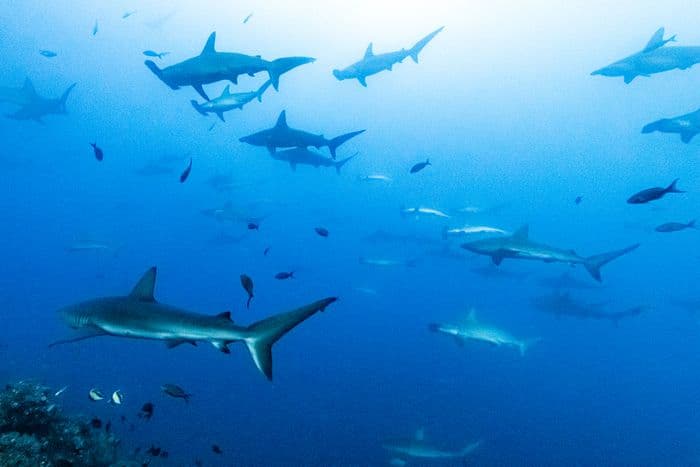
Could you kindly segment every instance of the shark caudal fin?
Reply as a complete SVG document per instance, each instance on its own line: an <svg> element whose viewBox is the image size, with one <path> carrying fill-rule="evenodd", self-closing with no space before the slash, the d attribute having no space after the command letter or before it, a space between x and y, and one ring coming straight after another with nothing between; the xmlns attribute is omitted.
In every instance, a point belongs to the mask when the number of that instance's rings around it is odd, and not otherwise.
<svg viewBox="0 0 700 467"><path fill-rule="evenodd" d="M247 328L247 337L244 339L252 358L260 371L266 376L268 380L272 380L272 346L276 342L289 331L311 316L320 311L324 311L326 307L338 299L335 297L330 297L315 302L292 311L275 315L263 320L254 323Z"/></svg>
<svg viewBox="0 0 700 467"><path fill-rule="evenodd" d="M415 63L418 63L418 55L427 44L439 33L445 28L443 26L429 34L422 39L417 42L412 48L408 50L408 55L412 58Z"/></svg>
<svg viewBox="0 0 700 467"><path fill-rule="evenodd" d="M76 85L78 83L72 83L74 84L70 85L62 95L59 100L59 111L62 113L66 113L66 102L71 92Z"/></svg>
<svg viewBox="0 0 700 467"><path fill-rule="evenodd" d="M262 96L272 83L271 80L267 80L255 93L255 95L259 103L262 101Z"/></svg>
<svg viewBox="0 0 700 467"><path fill-rule="evenodd" d="M463 457L470 455L470 454L481 446L482 442L481 440L471 443L463 448L460 452L460 455Z"/></svg>
<svg viewBox="0 0 700 467"><path fill-rule="evenodd" d="M340 174L341 170L342 167L348 162L352 159L357 156L358 153L356 153L351 156L337 162L336 162L334 166L336 170L337 174Z"/></svg>
<svg viewBox="0 0 700 467"><path fill-rule="evenodd" d="M301 65L314 62L316 58L306 57L284 57L286 58L281 58L268 62L267 70L269 75L269 79L275 90L278 90L279 86L279 79L281 75Z"/></svg>
<svg viewBox="0 0 700 467"><path fill-rule="evenodd" d="M328 147L330 151L331 155L334 160L336 159L336 151L338 147L350 139L366 131L367 130L356 131L338 136L332 139L328 143Z"/></svg>
<svg viewBox="0 0 700 467"><path fill-rule="evenodd" d="M190 101L195 110L200 114L204 116L207 116L207 114L204 110L202 106L196 101L194 100L192 100Z"/></svg>
<svg viewBox="0 0 700 467"><path fill-rule="evenodd" d="M599 282L603 281L601 280L600 268L613 260L634 250L639 247L639 244L635 244L626 248L607 253L592 256L585 259L584 266L592 277Z"/></svg>

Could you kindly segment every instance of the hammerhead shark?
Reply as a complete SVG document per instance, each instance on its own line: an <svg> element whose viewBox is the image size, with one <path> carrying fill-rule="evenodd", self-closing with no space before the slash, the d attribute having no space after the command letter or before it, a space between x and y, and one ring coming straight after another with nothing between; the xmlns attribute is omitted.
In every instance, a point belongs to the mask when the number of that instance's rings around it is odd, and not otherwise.
<svg viewBox="0 0 700 467"><path fill-rule="evenodd" d="M383 447L390 453L405 462L409 460L430 461L457 459L464 459L477 449L482 443L480 440L469 444L463 448L455 450L447 450L430 443L425 440L424 429L418 429L413 438L403 439L390 439L383 442Z"/></svg>
<svg viewBox="0 0 700 467"><path fill-rule="evenodd" d="M645 125L642 130L643 134L651 133L656 131L664 133L679 133L682 143L688 143L692 140L694 136L700 133L700 109L696 110L697 111L674 117L661 119Z"/></svg>
<svg viewBox="0 0 700 467"><path fill-rule="evenodd" d="M66 114L66 101L70 93L76 84L69 86L60 98L45 98L37 94L31 80L27 78L22 89L5 88L0 94L0 101L14 103L22 107L13 114L5 115L9 118L20 120L33 120L43 124L42 118L47 115L52 114Z"/></svg>
<svg viewBox="0 0 700 467"><path fill-rule="evenodd" d="M216 114L221 121L225 121L223 113L229 110L238 109L242 110L244 105L256 99L260 102L263 94L272 82L268 80L256 91L251 92L233 93L230 92L230 85L227 86L219 97L201 104L194 100L190 100L192 105L196 111L205 116L211 112Z"/></svg>
<svg viewBox="0 0 700 467"><path fill-rule="evenodd" d="M558 262L572 264L582 264L593 278L598 281L602 281L600 270L604 265L617 258L636 249L640 244L635 244L623 249L588 257L579 256L574 250L567 250L536 243L529 239L529 227L525 224L511 236L482 239L462 244L461 247L478 254L490 256L495 265L500 265L504 258L537 260L549 263Z"/></svg>
<svg viewBox="0 0 700 467"><path fill-rule="evenodd" d="M338 147L350 139L364 132L365 130L356 131L338 136L329 140L322 135L313 134L305 131L292 128L288 126L286 119L286 111L282 110L274 127L240 138L240 142L247 143L256 146L267 147L271 154L275 153L278 148L305 148L312 146L318 149L324 146L328 147L333 159L336 159L336 151Z"/></svg>
<svg viewBox="0 0 700 467"><path fill-rule="evenodd" d="M675 69L685 70L700 62L700 46L664 46L670 41L675 41L675 36L667 40L663 40L663 29L656 31L643 50L595 71L590 75L601 75L611 77L623 77L625 83L629 84L638 76L647 76Z"/></svg>
<svg viewBox="0 0 700 467"><path fill-rule="evenodd" d="M293 148L287 150L275 152L271 154L273 159L289 163L292 170L296 171L297 165L308 165L316 168L321 167L334 167L337 174L340 174L341 168L358 154L336 161L306 148Z"/></svg>
<svg viewBox="0 0 700 467"><path fill-rule="evenodd" d="M229 344L241 341L245 343L255 364L268 380L272 380L272 345L299 324L336 301L336 297L325 298L291 311L275 315L246 326L239 326L232 321L230 312L224 312L217 315L202 315L157 302L154 297L156 277L156 268L152 267L142 276L129 295L125 296L96 298L63 308L59 312L66 324L80 333L75 337L55 342L49 346L78 341L103 335L164 341L169 349L185 343L195 345L200 341L208 342L224 353L230 353Z"/></svg>
<svg viewBox="0 0 700 467"><path fill-rule="evenodd" d="M342 70L333 70L333 75L339 80L352 79L356 79L363 87L367 87L366 78L385 70L391 71L394 65L398 63L402 63L405 58L410 56L415 63L418 63L418 55L427 44L439 33L445 28L441 27L417 42L414 46L409 49L402 48L401 50L375 55L373 51L373 45L371 42L366 49L364 57L359 61Z"/></svg>
<svg viewBox="0 0 700 467"><path fill-rule="evenodd" d="M270 61L262 59L260 55L252 56L243 54L226 52L217 52L215 48L216 32L212 32L207 41L200 55L186 60L161 70L152 60L146 60L145 65L162 81L171 88L176 90L183 86L192 86L206 101L210 100L203 88L203 84L208 84L223 80L228 80L236 85L238 81L238 76L246 74L252 76L261 71L266 71L274 88L278 90L280 76L294 68L304 64L314 62L315 58L305 57L286 57Z"/></svg>

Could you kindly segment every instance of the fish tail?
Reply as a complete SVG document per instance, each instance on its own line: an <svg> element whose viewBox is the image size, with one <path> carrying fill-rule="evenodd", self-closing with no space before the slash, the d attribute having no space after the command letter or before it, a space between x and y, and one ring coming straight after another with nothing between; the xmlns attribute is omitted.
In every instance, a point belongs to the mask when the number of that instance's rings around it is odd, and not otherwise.
<svg viewBox="0 0 700 467"><path fill-rule="evenodd" d="M689 222L688 221L687 227L689 228L698 229L697 224L696 226L697 219L694 219Z"/></svg>
<svg viewBox="0 0 700 467"><path fill-rule="evenodd" d="M76 85L78 83L72 83L74 84L70 85L62 95L59 102L59 108L61 113L66 113L66 102L68 97L73 89Z"/></svg>
<svg viewBox="0 0 700 467"><path fill-rule="evenodd" d="M272 381L272 346L289 331L319 311L324 311L327 306L336 301L337 297L329 297L291 311L272 316L266 319L254 323L247 328L247 336L244 340L253 359L258 369L265 375L268 380Z"/></svg>
<svg viewBox="0 0 700 467"><path fill-rule="evenodd" d="M249 297L246 303L246 308L249 309L250 307L251 300L253 299L253 295L249 295Z"/></svg>
<svg viewBox="0 0 700 467"><path fill-rule="evenodd" d="M602 281L601 276L600 269L605 265L611 261L634 250L639 247L639 244L635 244L623 249L592 256L585 259L583 264L589 273L596 281L600 282Z"/></svg>
<svg viewBox="0 0 700 467"><path fill-rule="evenodd" d="M279 86L279 79L281 75L301 65L314 62L315 58L305 57L286 57L284 58L280 58L267 63L267 70L269 75L269 79L275 90L278 90Z"/></svg>
<svg viewBox="0 0 700 467"><path fill-rule="evenodd" d="M676 185L679 180L677 177L666 189L666 193L685 193L685 191L679 190Z"/></svg>
<svg viewBox="0 0 700 467"><path fill-rule="evenodd" d="M445 28L441 27L426 36L422 39L417 42L414 46L409 49L407 53L412 59L416 63L418 63L418 55L427 44L440 32Z"/></svg>
<svg viewBox="0 0 700 467"><path fill-rule="evenodd" d="M332 139L328 142L328 147L332 156L335 161L336 157L336 151L338 147L350 139L362 133L367 130L359 130L361 131L356 131L344 134L336 137Z"/></svg>
<svg viewBox="0 0 700 467"><path fill-rule="evenodd" d="M264 93L272 83L272 81L268 80L256 91L255 95L259 103L260 101L261 103L261 98Z"/></svg>
<svg viewBox="0 0 700 467"><path fill-rule="evenodd" d="M340 174L341 168L348 162L352 159L357 156L358 153L356 153L351 156L335 163L335 167L337 174Z"/></svg>

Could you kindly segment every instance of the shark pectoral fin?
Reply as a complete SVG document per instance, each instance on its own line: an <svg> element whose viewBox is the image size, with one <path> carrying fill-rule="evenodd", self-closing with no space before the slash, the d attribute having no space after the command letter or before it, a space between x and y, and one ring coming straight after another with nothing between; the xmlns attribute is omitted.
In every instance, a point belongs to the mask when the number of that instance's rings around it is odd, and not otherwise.
<svg viewBox="0 0 700 467"><path fill-rule="evenodd" d="M225 121L224 117L223 112L219 111L220 112L216 112L216 114L221 121L224 122L225 122Z"/></svg>
<svg viewBox="0 0 700 467"><path fill-rule="evenodd" d="M492 262L497 266L500 265L504 258L499 252L496 252L491 255Z"/></svg>
<svg viewBox="0 0 700 467"><path fill-rule="evenodd" d="M697 133L691 132L681 132L680 137L681 135L681 141L686 144L690 142L696 134Z"/></svg>
<svg viewBox="0 0 700 467"><path fill-rule="evenodd" d="M628 84L632 82L636 76L637 75L624 75L624 80L625 84Z"/></svg>
<svg viewBox="0 0 700 467"><path fill-rule="evenodd" d="M237 75L233 77L229 80L235 85L239 84L238 83L238 77Z"/></svg>
<svg viewBox="0 0 700 467"><path fill-rule="evenodd" d="M171 349L183 344L189 344L193 346L197 346L197 345L196 341L188 340L168 340L170 341L166 341L166 348Z"/></svg>
<svg viewBox="0 0 700 467"><path fill-rule="evenodd" d="M290 167L292 171L296 171L297 166L296 163L292 162L290 162Z"/></svg>
<svg viewBox="0 0 700 467"><path fill-rule="evenodd" d="M207 101L210 101L210 99L203 89L202 84L192 84L192 86L198 93L201 96Z"/></svg>
<svg viewBox="0 0 700 467"><path fill-rule="evenodd" d="M53 342L48 345L49 348L59 345L76 342L91 338L96 337L107 335L106 333L100 330L94 329L86 328L80 330L75 336L70 338L58 340Z"/></svg>
<svg viewBox="0 0 700 467"><path fill-rule="evenodd" d="M145 302L155 302L154 293L157 272L157 268L154 266L149 269L142 277L134 287L129 295L130 298Z"/></svg>
<svg viewBox="0 0 700 467"><path fill-rule="evenodd" d="M357 79L359 82L363 87L367 87L366 78L365 76L358 76Z"/></svg>
<svg viewBox="0 0 700 467"><path fill-rule="evenodd" d="M217 349L222 352L226 354L230 354L230 350L228 347L229 342L223 341L211 341L212 345Z"/></svg>

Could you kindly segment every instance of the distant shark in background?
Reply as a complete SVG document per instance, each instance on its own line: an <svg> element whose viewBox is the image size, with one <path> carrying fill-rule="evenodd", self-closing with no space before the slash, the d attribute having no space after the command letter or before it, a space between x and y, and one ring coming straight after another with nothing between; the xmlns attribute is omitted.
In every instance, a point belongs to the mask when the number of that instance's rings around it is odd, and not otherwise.
<svg viewBox="0 0 700 467"><path fill-rule="evenodd" d="M76 84L74 83L66 89L59 99L45 98L37 94L31 81L27 78L22 89L4 88L0 89L0 102L7 102L19 105L22 107L13 114L5 115L9 118L20 120L33 120L43 124L42 118L47 115L52 114L66 114L66 101L69 95Z"/></svg>
<svg viewBox="0 0 700 467"><path fill-rule="evenodd" d="M535 298L532 302L535 307L541 311L552 313L558 317L564 315L584 319L606 320L610 321L616 325L623 319L640 315L647 310L647 307L641 306L634 307L621 311L614 311L610 312L604 310L606 303L600 303L594 304L582 302L573 298L569 292L563 292L559 291L552 294Z"/></svg>
<svg viewBox="0 0 700 467"><path fill-rule="evenodd" d="M685 70L700 62L700 46L663 46L670 41L675 41L675 36L667 40L663 40L663 27L656 31L643 50L595 71L590 75L601 75L611 77L623 77L625 83L629 84L638 76L647 76L675 69Z"/></svg>
<svg viewBox="0 0 700 467"><path fill-rule="evenodd" d="M192 86L206 101L210 100L204 90L202 85L224 80L237 84L239 75L252 75L265 70L273 87L278 90L280 76L285 73L301 65L314 62L315 58L305 57L291 57L281 58L271 61L264 60L259 56L251 56L237 53L219 52L215 50L216 33L212 31L200 55L160 70L156 63L151 60L146 60L145 65L162 81L172 89L178 89L182 86Z"/></svg>
<svg viewBox="0 0 700 467"><path fill-rule="evenodd" d="M532 242L529 238L529 227L525 224L511 236L484 239L462 244L463 248L478 254L490 256L494 264L499 265L505 258L535 260L551 263L557 262L573 264L582 264L595 280L601 281L600 269L606 264L619 257L636 249L640 244L635 244L623 249L589 257L581 257L573 250L562 249Z"/></svg>
<svg viewBox="0 0 700 467"><path fill-rule="evenodd" d="M446 450L426 442L423 429L419 429L413 438L403 439L391 439L383 442L383 447L393 455L399 458L407 460L432 461L464 458L468 456L478 448L482 443L480 440L469 444L462 449L454 450Z"/></svg>
<svg viewBox="0 0 700 467"><path fill-rule="evenodd" d="M256 99L260 102L263 94L272 82L268 80L256 91L237 93L230 93L230 85L227 86L219 97L201 104L194 100L190 101L196 111L205 116L209 113L215 113L221 121L225 121L223 113L230 110L237 109L243 109L244 105Z"/></svg>
<svg viewBox="0 0 700 467"><path fill-rule="evenodd" d="M367 86L366 79L367 77L378 73L384 70L392 70L393 65L400 63L406 58L410 56L416 64L418 61L418 55L427 44L439 33L445 28L441 27L427 35L408 50L404 49L397 51L374 55L372 42L367 48L364 57L359 61L342 70L333 70L333 74L338 80L353 79L357 79L360 84L365 87Z"/></svg>
<svg viewBox="0 0 700 467"><path fill-rule="evenodd" d="M80 333L77 337L55 342L51 345L67 343L104 335L164 341L169 349L185 343L195 345L200 341L208 342L223 353L230 353L229 344L241 341L245 343L257 367L268 379L272 381L272 345L299 324L337 300L333 297L325 298L289 312L278 314L246 326L238 326L232 321L230 311L211 316L198 314L157 302L154 297L156 270L154 266L144 274L129 295L123 296L98 298L79 303L59 310L60 315L69 326Z"/></svg>
<svg viewBox="0 0 700 467"><path fill-rule="evenodd" d="M334 167L338 175L343 166L357 155L357 153L342 160L336 161L306 148L293 148L287 150L275 152L271 154L273 159L289 163L292 170L296 170L297 165L308 165L316 168L321 167Z"/></svg>
<svg viewBox="0 0 700 467"><path fill-rule="evenodd" d="M700 109L696 110L697 111L674 117L661 119L648 124L643 127L642 133L646 134L658 131L664 133L679 133L682 143L689 143L700 131Z"/></svg>

